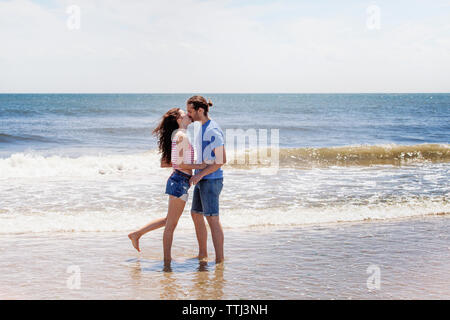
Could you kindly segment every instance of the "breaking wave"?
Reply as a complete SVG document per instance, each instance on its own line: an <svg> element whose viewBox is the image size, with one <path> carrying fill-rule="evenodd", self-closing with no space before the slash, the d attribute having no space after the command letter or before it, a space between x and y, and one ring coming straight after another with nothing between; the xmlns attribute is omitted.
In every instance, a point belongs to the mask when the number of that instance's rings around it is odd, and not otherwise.
<svg viewBox="0 0 450 320"><path fill-rule="evenodd" d="M0 159L0 178L23 177L53 177L78 176L82 177L107 174L152 173L159 169L159 155L157 150L151 150L146 152L126 155L121 154L105 155L87 155L74 158L59 155L45 156L34 153L16 153L5 159ZM423 144L410 146L390 144L391 145L329 147L325 148L283 148L279 150L279 166L299 168L337 166L402 165L417 163L441 163L450 162L450 146L446 144ZM258 150L253 149L242 152L237 152L233 154L227 150L227 160L226 169L242 169L260 167L266 167L272 163L272 158L257 158Z"/></svg>

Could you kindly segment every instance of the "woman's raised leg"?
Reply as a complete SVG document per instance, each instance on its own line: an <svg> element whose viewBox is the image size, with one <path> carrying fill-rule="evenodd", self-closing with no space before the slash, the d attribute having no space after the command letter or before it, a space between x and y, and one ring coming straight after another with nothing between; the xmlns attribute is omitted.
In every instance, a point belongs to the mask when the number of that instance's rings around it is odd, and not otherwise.
<svg viewBox="0 0 450 320"><path fill-rule="evenodd" d="M154 220L145 226L138 230L129 234L128 236L131 241L134 248L139 252L140 252L139 243L139 239L145 234L151 231L162 227L165 226L167 220L167 216L163 218L159 218Z"/></svg>

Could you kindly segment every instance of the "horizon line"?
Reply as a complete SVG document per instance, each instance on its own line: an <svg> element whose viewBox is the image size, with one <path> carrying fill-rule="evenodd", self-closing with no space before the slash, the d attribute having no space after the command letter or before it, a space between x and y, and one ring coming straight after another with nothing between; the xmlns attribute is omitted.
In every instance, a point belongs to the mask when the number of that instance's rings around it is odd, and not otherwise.
<svg viewBox="0 0 450 320"><path fill-rule="evenodd" d="M437 92L430 91L432 92L202 92L201 94L210 95L231 94L240 94L244 95L253 94L293 94L450 94L450 92ZM186 94L199 94L201 93L195 92L0 92L0 95L13 94L78 94L105 94L103 95L112 94L130 94L155 95Z"/></svg>

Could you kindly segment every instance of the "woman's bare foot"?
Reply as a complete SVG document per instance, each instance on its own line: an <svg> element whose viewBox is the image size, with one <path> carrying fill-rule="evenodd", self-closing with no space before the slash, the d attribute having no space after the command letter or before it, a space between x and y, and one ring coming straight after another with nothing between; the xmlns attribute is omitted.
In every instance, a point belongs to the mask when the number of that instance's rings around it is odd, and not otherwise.
<svg viewBox="0 0 450 320"><path fill-rule="evenodd" d="M201 262L208 262L208 256L206 255L198 255L193 258L194 259L198 259L200 263Z"/></svg>
<svg viewBox="0 0 450 320"><path fill-rule="evenodd" d="M207 261L208 259L208 254L204 252L199 252L197 256L195 258L199 260L200 261Z"/></svg>
<svg viewBox="0 0 450 320"><path fill-rule="evenodd" d="M169 259L165 258L164 259L164 271L169 272L171 272L172 271L171 266L172 259L170 257Z"/></svg>
<svg viewBox="0 0 450 320"><path fill-rule="evenodd" d="M132 232L134 233L130 233L128 236L131 241L134 248L139 252L140 252L139 243L140 235L136 232Z"/></svg>

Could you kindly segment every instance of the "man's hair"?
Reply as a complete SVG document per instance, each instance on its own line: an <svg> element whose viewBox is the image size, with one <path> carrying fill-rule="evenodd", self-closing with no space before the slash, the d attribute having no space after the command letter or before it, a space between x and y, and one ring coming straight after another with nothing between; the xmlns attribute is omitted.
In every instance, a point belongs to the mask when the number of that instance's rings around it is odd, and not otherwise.
<svg viewBox="0 0 450 320"><path fill-rule="evenodd" d="M212 101L210 100L207 101L204 97L200 96L194 96L190 98L189 98L187 102L187 105L191 104L196 111L198 111L200 108L204 109L204 115L206 116L208 115L209 107L212 107L213 105Z"/></svg>

